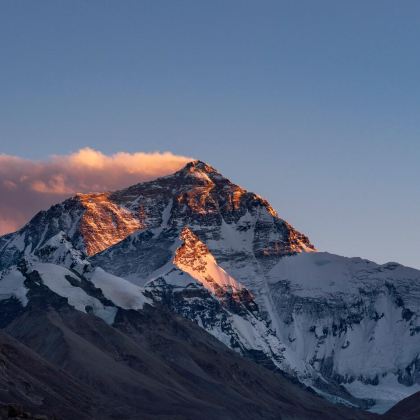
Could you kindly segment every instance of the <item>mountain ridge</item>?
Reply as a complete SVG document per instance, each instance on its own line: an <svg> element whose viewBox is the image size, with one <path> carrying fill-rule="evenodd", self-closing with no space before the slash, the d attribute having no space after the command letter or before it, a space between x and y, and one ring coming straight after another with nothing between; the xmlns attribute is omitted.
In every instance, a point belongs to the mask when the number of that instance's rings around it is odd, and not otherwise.
<svg viewBox="0 0 420 420"><path fill-rule="evenodd" d="M62 296L78 310L98 316L112 326L119 308L141 311L148 305L159 307L194 322L232 349L274 370L282 371L331 400L364 408L375 405L382 411L403 396L415 391L420 382L419 343L420 272L392 264L380 266L365 260L350 259L317 252L306 236L297 231L277 214L267 201L229 181L212 167L201 161L192 161L175 174L113 192L77 195L38 214L18 232L0 238L0 291L20 301L24 308L28 293L17 264L24 260L28 271L55 293ZM401 342L407 347L403 355L397 356ZM396 336L400 342L393 343L387 338ZM359 352L364 355L358 359L351 356ZM389 357L381 351L388 348ZM386 394L390 386L394 393Z"/></svg>

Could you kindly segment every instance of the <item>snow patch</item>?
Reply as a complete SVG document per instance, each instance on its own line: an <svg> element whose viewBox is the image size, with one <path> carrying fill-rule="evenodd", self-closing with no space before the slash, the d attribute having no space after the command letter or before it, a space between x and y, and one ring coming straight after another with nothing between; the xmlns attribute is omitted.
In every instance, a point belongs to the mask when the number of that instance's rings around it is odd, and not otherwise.
<svg viewBox="0 0 420 420"><path fill-rule="evenodd" d="M19 271L14 267L7 270L0 275L0 300L6 300L12 297L14 297L20 301L24 307L28 302L27 294L28 290L24 284L25 278L20 271Z"/></svg>
<svg viewBox="0 0 420 420"><path fill-rule="evenodd" d="M95 270L90 280L96 287L102 290L104 296L118 306L124 309L133 309L135 310L142 309L144 305L148 300L143 294L143 289L122 278L113 275L106 272L101 268L97 267Z"/></svg>
<svg viewBox="0 0 420 420"><path fill-rule="evenodd" d="M75 277L75 274L63 267L48 263L35 263L32 268L38 272L44 284L55 293L63 297L67 298L69 305L82 312L88 313L88 308L90 307L95 315L101 318L109 324L113 323L118 308L110 306L105 306L97 299L88 295L82 288L72 286L65 276Z"/></svg>
<svg viewBox="0 0 420 420"><path fill-rule="evenodd" d="M391 374L387 374L384 378L381 378L378 385L365 384L359 381L355 381L348 384L344 384L345 388L354 396L360 398L370 398L376 400L376 404L371 407L369 411L380 414L383 414L400 401L419 391L420 391L420 384L415 384L409 387L399 383L397 377Z"/></svg>

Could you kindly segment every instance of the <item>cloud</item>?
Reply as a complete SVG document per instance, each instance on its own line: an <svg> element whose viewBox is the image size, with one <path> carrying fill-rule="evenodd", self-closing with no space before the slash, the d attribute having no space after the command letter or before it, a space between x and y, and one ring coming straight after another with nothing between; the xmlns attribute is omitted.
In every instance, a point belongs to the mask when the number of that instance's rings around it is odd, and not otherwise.
<svg viewBox="0 0 420 420"><path fill-rule="evenodd" d="M188 157L175 155L169 152L137 153L120 152L112 155L106 155L99 151L89 148L84 148L76 152L68 155L55 155L43 161L36 161L8 155L0 154L0 235L13 231L20 227L26 222L38 211L46 208L78 192L108 191L126 187L139 182L145 181L172 173L179 169L193 159Z"/></svg>

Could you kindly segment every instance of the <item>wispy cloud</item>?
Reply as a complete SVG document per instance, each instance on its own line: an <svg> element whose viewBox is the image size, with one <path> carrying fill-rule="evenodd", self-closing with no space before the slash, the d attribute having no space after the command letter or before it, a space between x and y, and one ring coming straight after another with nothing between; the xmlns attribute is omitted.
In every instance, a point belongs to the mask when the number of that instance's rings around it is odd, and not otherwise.
<svg viewBox="0 0 420 420"><path fill-rule="evenodd" d="M106 155L96 150L89 148L84 148L72 154L66 155L55 155L43 161L35 161L0 153L0 234L8 233L17 229L32 217L36 212L78 192L108 191L128 186L135 183L148 180L175 172L193 158L176 155L169 152L137 153L120 152L112 155Z"/></svg>

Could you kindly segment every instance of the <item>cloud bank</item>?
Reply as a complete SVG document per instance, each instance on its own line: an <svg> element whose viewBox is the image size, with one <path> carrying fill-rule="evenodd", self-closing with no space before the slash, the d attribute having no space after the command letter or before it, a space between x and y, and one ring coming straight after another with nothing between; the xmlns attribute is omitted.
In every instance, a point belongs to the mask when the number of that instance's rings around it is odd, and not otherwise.
<svg viewBox="0 0 420 420"><path fill-rule="evenodd" d="M176 155L169 152L139 153L120 152L112 155L106 155L96 150L89 148L85 148L68 155L55 155L43 161L34 161L4 154L0 154L0 235L16 230L29 220L37 211L44 209L78 192L89 192L114 190L175 172L193 158Z"/></svg>

